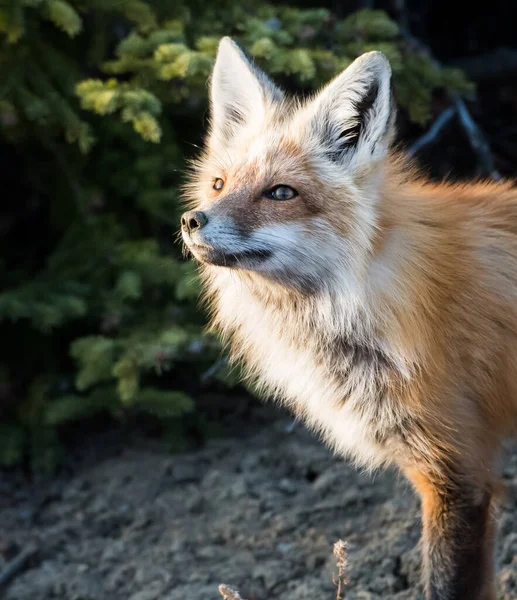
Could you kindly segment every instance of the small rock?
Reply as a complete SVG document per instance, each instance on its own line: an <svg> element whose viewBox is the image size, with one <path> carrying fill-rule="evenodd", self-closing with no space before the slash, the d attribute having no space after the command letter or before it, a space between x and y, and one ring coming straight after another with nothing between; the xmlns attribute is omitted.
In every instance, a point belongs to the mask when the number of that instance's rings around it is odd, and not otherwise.
<svg viewBox="0 0 517 600"><path fill-rule="evenodd" d="M418 548L414 548L402 554L400 558L400 566L399 573L404 577L409 585L419 585L421 578L421 557Z"/></svg>
<svg viewBox="0 0 517 600"><path fill-rule="evenodd" d="M156 600L163 590L163 585L160 581L156 581L150 583L146 589L135 593L130 596L128 600Z"/></svg>
<svg viewBox="0 0 517 600"><path fill-rule="evenodd" d="M278 484L278 488L283 492L288 495L292 495L296 494L297 490L295 483L291 480L287 478L284 478L280 480Z"/></svg>
<svg viewBox="0 0 517 600"><path fill-rule="evenodd" d="M233 499L236 499L246 495L248 492L247 485L243 478L239 478L229 487L228 492L228 496Z"/></svg>
<svg viewBox="0 0 517 600"><path fill-rule="evenodd" d="M502 552L501 553L501 559L500 557L501 564L511 564L513 560L517 555L517 533L509 533L505 539L504 539Z"/></svg>
<svg viewBox="0 0 517 600"><path fill-rule="evenodd" d="M186 463L179 463L174 465L172 469L172 475L175 483L183 484L184 483L196 483L200 481L201 477L198 469L194 465Z"/></svg>
<svg viewBox="0 0 517 600"><path fill-rule="evenodd" d="M266 591L270 590L276 586L282 581L286 579L286 572L285 568L282 564L275 561L265 561L253 568L251 575L253 579L261 581Z"/></svg>
<svg viewBox="0 0 517 600"><path fill-rule="evenodd" d="M398 581L396 577L391 573L387 573L387 574L377 577L372 580L368 586L370 591L371 591L382 596L383 594L396 592L398 588Z"/></svg>
<svg viewBox="0 0 517 600"><path fill-rule="evenodd" d="M198 514L203 512L204 504L204 499L202 494L196 494L186 499L185 508L191 513Z"/></svg>
<svg viewBox="0 0 517 600"><path fill-rule="evenodd" d="M124 540L120 539L106 545L101 557L101 562L113 560L125 553L125 544Z"/></svg>
<svg viewBox="0 0 517 600"><path fill-rule="evenodd" d="M312 553L306 558L305 563L307 571L312 571L323 566L326 561L326 556L316 553Z"/></svg>

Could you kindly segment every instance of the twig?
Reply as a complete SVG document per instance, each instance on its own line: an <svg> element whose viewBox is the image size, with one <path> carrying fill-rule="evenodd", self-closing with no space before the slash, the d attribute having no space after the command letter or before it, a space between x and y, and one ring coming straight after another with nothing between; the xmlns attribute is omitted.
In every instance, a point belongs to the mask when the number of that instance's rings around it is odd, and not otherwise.
<svg viewBox="0 0 517 600"><path fill-rule="evenodd" d="M30 559L36 555L38 551L38 547L34 544L30 544L11 561L0 575L0 589L6 585L26 568Z"/></svg>
<svg viewBox="0 0 517 600"><path fill-rule="evenodd" d="M347 544L342 540L338 540L334 545L333 551L334 555L337 559L338 574L337 579L333 581L337 586L336 600L344 600L344 587L348 584L348 580L346 578L346 569L348 565Z"/></svg>
<svg viewBox="0 0 517 600"><path fill-rule="evenodd" d="M219 359L201 375L200 380L204 382L209 379L220 369L227 363L227 359L223 357Z"/></svg>
<svg viewBox="0 0 517 600"><path fill-rule="evenodd" d="M456 113L455 107L449 107L441 113L428 131L420 137L409 147L408 152L412 157L419 152L422 148L431 143L436 139L442 130L452 119Z"/></svg>
<svg viewBox="0 0 517 600"><path fill-rule="evenodd" d="M470 144L473 150L477 155L479 163L487 174L495 180L500 180L502 175L495 169L493 158L489 145L484 135L470 114L463 100L456 94L449 92L449 96L459 117L462 126L468 138ZM401 35L407 42L421 52L427 55L436 66L440 68L442 67L441 63L434 57L429 47L420 40L414 37L405 27L401 27Z"/></svg>
<svg viewBox="0 0 517 600"><path fill-rule="evenodd" d="M243 600L239 593L231 588L225 584L221 584L218 589L224 600Z"/></svg>
<svg viewBox="0 0 517 600"><path fill-rule="evenodd" d="M496 180L501 179L501 175L495 170L494 162L490 147L485 137L472 118L464 102L461 98L456 98L455 102L460 120L467 135L472 148L478 155L487 172Z"/></svg>

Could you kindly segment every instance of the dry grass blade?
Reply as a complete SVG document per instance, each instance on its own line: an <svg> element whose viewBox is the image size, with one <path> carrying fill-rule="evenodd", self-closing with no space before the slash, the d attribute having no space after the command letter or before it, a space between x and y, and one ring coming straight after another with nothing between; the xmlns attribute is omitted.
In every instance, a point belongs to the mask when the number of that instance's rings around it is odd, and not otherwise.
<svg viewBox="0 0 517 600"><path fill-rule="evenodd" d="M338 574L337 579L333 581L337 586L336 600L344 600L344 588L348 582L346 578L346 569L348 565L347 544L343 540L339 540L334 544L333 551L334 555L337 559Z"/></svg>
<svg viewBox="0 0 517 600"><path fill-rule="evenodd" d="M221 584L218 589L224 600L243 600L239 593L231 588L225 584Z"/></svg>
<svg viewBox="0 0 517 600"><path fill-rule="evenodd" d="M334 555L337 559L337 565L338 571L337 578L334 578L334 583L337 587L336 600L345 600L344 593L344 589L348 582L346 575L346 570L348 566L347 544L343 540L339 540L334 544L333 551ZM225 584L221 584L218 589L224 600L244 600L236 590L234 590Z"/></svg>

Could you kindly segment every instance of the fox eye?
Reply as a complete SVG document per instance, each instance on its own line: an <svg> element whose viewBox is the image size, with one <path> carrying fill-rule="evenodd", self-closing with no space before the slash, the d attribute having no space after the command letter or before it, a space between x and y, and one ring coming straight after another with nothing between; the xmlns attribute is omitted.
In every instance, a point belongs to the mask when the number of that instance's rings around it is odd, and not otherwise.
<svg viewBox="0 0 517 600"><path fill-rule="evenodd" d="M216 178L214 181L213 186L212 186L214 190L220 191L224 186L224 182L223 179L219 178Z"/></svg>
<svg viewBox="0 0 517 600"><path fill-rule="evenodd" d="M298 192L294 189L289 186L285 185L278 185L263 192L263 196L270 199L281 201L285 201L290 200L298 196Z"/></svg>

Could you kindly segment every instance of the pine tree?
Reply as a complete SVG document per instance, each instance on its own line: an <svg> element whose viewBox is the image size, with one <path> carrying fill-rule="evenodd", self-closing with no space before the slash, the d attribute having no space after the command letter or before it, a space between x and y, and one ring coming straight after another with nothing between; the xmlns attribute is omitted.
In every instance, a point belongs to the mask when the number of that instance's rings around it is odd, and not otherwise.
<svg viewBox="0 0 517 600"><path fill-rule="evenodd" d="M339 22L327 10L265 5L247 0L223 2L165 1L156 6L139 0L0 0L0 155L6 157L2 168L14 191L3 199L8 213L3 229L0 265L0 389L2 424L0 431L0 463L11 465L29 456L34 466L52 469L59 457L59 426L105 411L117 417L141 411L154 415L172 428L195 404L175 381L185 370L198 379L216 360L219 350L216 341L202 333L204 317L196 308L198 289L192 264L182 260L175 239L181 206L179 192L185 161L201 138L206 101L206 81L213 64L220 36L231 34L261 65L289 90L306 92L317 88L363 52L374 48L384 51L393 64L395 95L411 121L424 124L431 114L431 95L440 88L467 94L472 89L460 71L437 68L428 58L407 48L395 23L382 11L360 11Z"/></svg>

